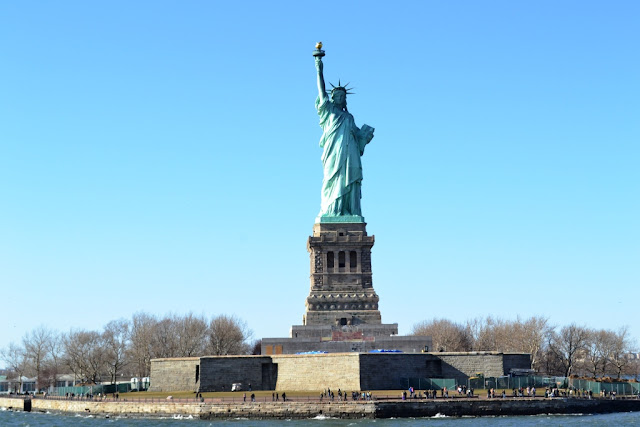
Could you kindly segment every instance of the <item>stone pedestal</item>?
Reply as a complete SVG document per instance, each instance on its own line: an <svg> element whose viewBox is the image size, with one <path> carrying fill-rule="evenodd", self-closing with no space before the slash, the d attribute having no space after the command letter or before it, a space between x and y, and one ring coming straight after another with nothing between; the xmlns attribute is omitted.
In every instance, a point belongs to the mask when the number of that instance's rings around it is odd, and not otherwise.
<svg viewBox="0 0 640 427"><path fill-rule="evenodd" d="M374 244L374 236L367 235L365 223L316 223L313 228L313 235L308 239L307 248L310 254L311 266L311 275L310 294L306 301L306 312L303 318L303 324L308 326L323 325L339 326L367 324L377 325L381 324L381 316L378 307L379 299L372 285L371 251Z"/></svg>

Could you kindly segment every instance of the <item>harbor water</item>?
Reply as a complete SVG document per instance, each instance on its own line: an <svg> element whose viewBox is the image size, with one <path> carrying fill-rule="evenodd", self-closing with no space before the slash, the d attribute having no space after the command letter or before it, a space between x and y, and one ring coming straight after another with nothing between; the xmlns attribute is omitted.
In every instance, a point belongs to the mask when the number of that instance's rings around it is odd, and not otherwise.
<svg viewBox="0 0 640 427"><path fill-rule="evenodd" d="M190 426L197 427L214 426L245 427L253 426L260 427L276 427L280 426L295 427L363 427L367 426L384 427L409 427L426 426L430 427L463 426L476 427L489 426L493 427L540 426L599 426L606 425L627 426L640 425L640 412L635 412L592 415L554 415L487 417L464 417L460 418L444 417L393 419L378 419L344 420L321 417L305 420L246 420L240 419L205 421L189 417L171 418L134 418L76 415L0 410L0 427L64 427L72 425L78 427L183 427Z"/></svg>

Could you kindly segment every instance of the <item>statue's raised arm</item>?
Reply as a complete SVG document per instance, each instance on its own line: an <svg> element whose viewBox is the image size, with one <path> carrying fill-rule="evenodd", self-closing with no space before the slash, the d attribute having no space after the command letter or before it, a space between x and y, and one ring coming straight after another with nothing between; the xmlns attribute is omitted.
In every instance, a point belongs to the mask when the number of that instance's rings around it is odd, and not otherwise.
<svg viewBox="0 0 640 427"><path fill-rule="evenodd" d="M322 46L322 42L319 42L316 46L316 50L314 53L316 69L317 69L317 82L320 100L323 102L327 96L326 92L326 88L323 73L323 66L322 57L324 56L324 52L325 51L321 50Z"/></svg>

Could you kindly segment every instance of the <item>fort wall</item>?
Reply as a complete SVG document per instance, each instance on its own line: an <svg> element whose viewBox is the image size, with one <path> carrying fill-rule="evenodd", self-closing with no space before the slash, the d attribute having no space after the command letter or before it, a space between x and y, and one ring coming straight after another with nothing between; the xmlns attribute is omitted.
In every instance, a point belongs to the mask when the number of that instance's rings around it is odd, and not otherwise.
<svg viewBox="0 0 640 427"><path fill-rule="evenodd" d="M353 353L342 353L258 356L212 356L197 358L171 359L154 359L151 363L151 391L187 391L202 392L230 390L232 384L241 382L246 391L250 384L253 390L304 391L319 391L328 388L353 391L364 390L399 389L406 388L406 378L444 378L455 379L457 383L466 383L468 378L479 373L497 377L507 375L512 368L530 369L530 358L528 354L507 354L494 352L450 353Z"/></svg>

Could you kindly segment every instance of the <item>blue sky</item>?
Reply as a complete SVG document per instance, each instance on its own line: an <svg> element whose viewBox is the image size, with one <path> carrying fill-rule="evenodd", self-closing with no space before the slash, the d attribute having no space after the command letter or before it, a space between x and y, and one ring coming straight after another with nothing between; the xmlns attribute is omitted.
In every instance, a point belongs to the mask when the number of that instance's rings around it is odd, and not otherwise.
<svg viewBox="0 0 640 427"><path fill-rule="evenodd" d="M152 1L71 2L7 1L0 4L0 297L4 322L0 332L1 347L41 324L63 331L75 328L99 329L109 321L141 311L152 313L234 314L245 320L257 338L287 336L291 324L300 324L309 287L309 261L305 246L320 204L321 165L320 132L314 107L316 84L312 51L317 40L325 42L325 78L352 82L356 93L348 101L357 123L377 128L364 156L363 213L376 242L373 251L373 275L384 323L399 323L401 333L409 333L413 323L436 316L458 321L488 315L509 318L543 315L559 326L574 322L591 327L615 329L625 324L640 338L638 311L640 276L640 59L638 55L640 2L559 1L274 2Z"/></svg>

